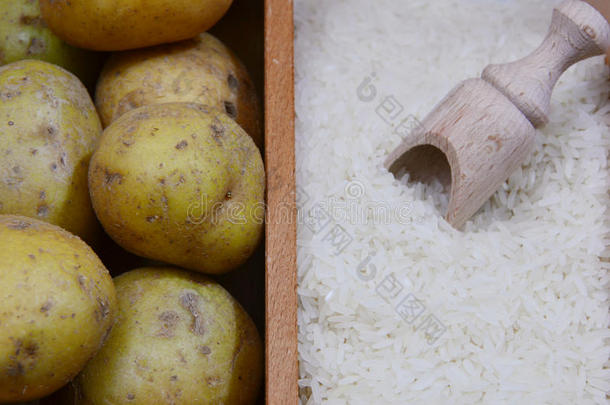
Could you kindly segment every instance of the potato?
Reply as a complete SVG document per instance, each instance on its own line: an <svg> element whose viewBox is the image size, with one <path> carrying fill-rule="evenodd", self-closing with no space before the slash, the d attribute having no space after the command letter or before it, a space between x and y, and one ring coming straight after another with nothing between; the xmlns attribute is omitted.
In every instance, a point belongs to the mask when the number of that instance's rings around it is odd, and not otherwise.
<svg viewBox="0 0 610 405"><path fill-rule="evenodd" d="M113 51L139 48L188 39L211 28L227 11L233 0L156 0L152 1L132 0L91 0L85 1L63 0L39 0L43 17L53 31L66 42L81 48L106 51Z"/></svg>
<svg viewBox="0 0 610 405"><path fill-rule="evenodd" d="M138 50L116 53L107 62L103 70L98 83L95 102L105 127L127 111L147 104L174 102L194 102L214 107L224 112L236 121L252 137L259 148L263 146L262 132L260 122L260 112L255 89L245 67L230 50L212 35L204 33L194 39L173 44Z"/></svg>
<svg viewBox="0 0 610 405"><path fill-rule="evenodd" d="M109 274L92 250L77 237L53 225L30 218L8 215L0 215L0 316L0 403L32 400L51 393L72 379L101 346L112 326L118 307L115 290Z"/></svg>
<svg viewBox="0 0 610 405"><path fill-rule="evenodd" d="M144 106L126 113L104 131L98 148L92 157L89 172L89 187L94 209L106 232L123 248L138 255L206 273L224 273L244 263L258 244L263 227L265 174L260 153L250 137L234 121L224 114L202 105L185 103L169 103Z"/></svg>
<svg viewBox="0 0 610 405"><path fill-rule="evenodd" d="M217 283L206 277L171 268L142 268L123 274L115 279L119 304L118 322L111 332L106 344L75 379L74 384L78 405L117 404L183 404L188 405L211 404L254 404L261 381L263 361L261 340L251 319L235 299Z"/></svg>
<svg viewBox="0 0 610 405"><path fill-rule="evenodd" d="M88 85L94 84L101 66L102 58L99 54L72 47L61 40L49 29L41 18L38 0L3 0L0 12L0 65L11 63L23 59L37 59L46 61L63 67L76 75Z"/></svg>
<svg viewBox="0 0 610 405"><path fill-rule="evenodd" d="M37 218L59 226L89 241L93 239L99 228L90 201L87 185L87 174L89 161L102 130L101 125L93 104L86 90L74 75L57 66L42 61L24 60L0 67L0 157L0 214L14 214Z"/></svg>

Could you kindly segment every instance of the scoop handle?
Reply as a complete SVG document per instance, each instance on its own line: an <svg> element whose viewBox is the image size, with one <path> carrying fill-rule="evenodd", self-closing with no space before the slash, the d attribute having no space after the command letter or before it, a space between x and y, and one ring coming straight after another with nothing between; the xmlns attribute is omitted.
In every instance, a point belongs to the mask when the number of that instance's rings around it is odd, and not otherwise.
<svg viewBox="0 0 610 405"><path fill-rule="evenodd" d="M481 77L495 87L513 102L536 128L548 122L551 95L556 82L566 69L575 63L590 57L603 54L610 46L610 25L597 9L581 0L565 0L554 10L551 26L544 41L534 52L522 59L511 63L486 66Z"/></svg>

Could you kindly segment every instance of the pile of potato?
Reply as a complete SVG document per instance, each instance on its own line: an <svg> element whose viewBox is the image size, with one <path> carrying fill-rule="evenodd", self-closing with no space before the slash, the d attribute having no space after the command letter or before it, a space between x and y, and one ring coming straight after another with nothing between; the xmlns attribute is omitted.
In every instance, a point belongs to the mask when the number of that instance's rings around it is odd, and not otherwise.
<svg viewBox="0 0 610 405"><path fill-rule="evenodd" d="M130 0L2 0L0 11L0 403L37 402L59 404L254 404L262 381L263 353L261 338L251 318L235 299L212 277L240 268L257 248L263 232L265 176L260 149L263 144L260 104L246 68L224 44L206 32L228 11L232 0L157 0L153 2ZM99 257L113 261L138 263L113 279ZM123 51L107 55L95 51Z"/></svg>

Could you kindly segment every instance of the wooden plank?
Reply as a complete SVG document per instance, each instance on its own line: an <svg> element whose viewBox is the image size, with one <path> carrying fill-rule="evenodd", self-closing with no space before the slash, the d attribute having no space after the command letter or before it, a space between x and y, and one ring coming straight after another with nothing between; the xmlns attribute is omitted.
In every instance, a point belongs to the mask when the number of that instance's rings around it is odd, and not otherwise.
<svg viewBox="0 0 610 405"><path fill-rule="evenodd" d="M297 301L295 171L294 116L294 82L293 7L292 0L265 0L265 160L267 175L266 267L266 404L271 405L286 405L298 403Z"/></svg>

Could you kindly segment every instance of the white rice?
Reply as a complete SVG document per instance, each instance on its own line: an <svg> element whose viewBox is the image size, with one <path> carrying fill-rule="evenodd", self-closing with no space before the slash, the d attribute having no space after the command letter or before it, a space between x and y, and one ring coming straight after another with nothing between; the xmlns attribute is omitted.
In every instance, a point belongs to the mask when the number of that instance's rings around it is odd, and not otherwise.
<svg viewBox="0 0 610 405"><path fill-rule="evenodd" d="M567 404L608 403L610 347L607 250L609 225L605 212L609 205L607 159L610 137L604 120L608 112L609 73L599 57L579 64L564 74L553 95L551 123L539 132L533 154L460 233L442 219L444 199L439 187L408 186L381 168L383 159L402 139L376 112L376 107L390 95L405 108L394 124L411 114L420 119L460 80L478 76L486 64L507 62L525 55L539 44L547 30L555 0L408 0L295 0L296 34L297 181L301 221L299 227L299 335L301 400L309 404L470 404L474 403ZM369 77L378 92L371 102L357 92L359 85Z"/></svg>

